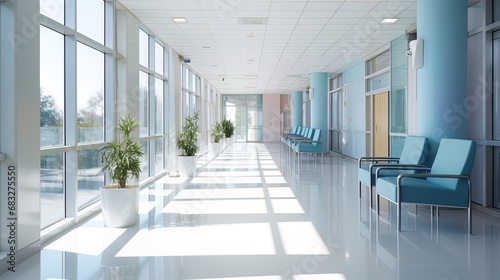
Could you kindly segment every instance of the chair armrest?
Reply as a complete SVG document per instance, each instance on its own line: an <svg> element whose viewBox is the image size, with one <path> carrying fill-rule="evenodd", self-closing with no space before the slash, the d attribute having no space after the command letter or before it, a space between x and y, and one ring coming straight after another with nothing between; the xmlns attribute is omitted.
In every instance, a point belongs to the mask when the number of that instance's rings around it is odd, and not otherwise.
<svg viewBox="0 0 500 280"><path fill-rule="evenodd" d="M299 140L298 139L297 144L304 143L321 143L321 141L304 140Z"/></svg>
<svg viewBox="0 0 500 280"><path fill-rule="evenodd" d="M469 207L470 209L471 199L471 183L470 176L464 175L443 174L399 174L397 178L397 185L396 185L398 192L401 184L401 180L406 177L417 178L433 178L454 179L463 179L467 181L468 187L469 203Z"/></svg>
<svg viewBox="0 0 500 280"><path fill-rule="evenodd" d="M305 137L292 137L294 138L290 138L291 142L292 142L293 145L294 143L294 142L298 141L302 141L309 140L309 138Z"/></svg>
<svg viewBox="0 0 500 280"><path fill-rule="evenodd" d="M361 157L358 161L358 167L361 167L362 163L365 162L376 162L380 161L391 162L399 162L400 158L394 157Z"/></svg>
<svg viewBox="0 0 500 280"><path fill-rule="evenodd" d="M378 179L380 171L382 170L386 170L390 169L395 170L406 170L423 171L430 172L431 169L422 165L396 165L392 166L388 166L380 167L376 169L376 180Z"/></svg>
<svg viewBox="0 0 500 280"><path fill-rule="evenodd" d="M374 168L393 169L400 169L404 168L404 170L409 170L406 168L426 168L426 165L410 164L386 163L372 163L369 167L369 172L371 173Z"/></svg>

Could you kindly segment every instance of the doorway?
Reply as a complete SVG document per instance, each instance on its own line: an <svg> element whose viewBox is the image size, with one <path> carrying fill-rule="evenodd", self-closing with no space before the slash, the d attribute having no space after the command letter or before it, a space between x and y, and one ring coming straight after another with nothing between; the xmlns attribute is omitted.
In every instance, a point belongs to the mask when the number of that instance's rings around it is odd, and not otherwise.
<svg viewBox="0 0 500 280"><path fill-rule="evenodd" d="M373 95L373 156L379 157L385 157L389 156L389 106L388 91L384 92Z"/></svg>

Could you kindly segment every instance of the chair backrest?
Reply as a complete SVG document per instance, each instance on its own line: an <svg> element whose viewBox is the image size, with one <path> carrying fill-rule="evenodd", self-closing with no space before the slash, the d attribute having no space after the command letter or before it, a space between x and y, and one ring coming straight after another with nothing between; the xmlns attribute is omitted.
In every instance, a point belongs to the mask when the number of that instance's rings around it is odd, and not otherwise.
<svg viewBox="0 0 500 280"><path fill-rule="evenodd" d="M476 145L475 141L471 140L453 139L449 139L443 138L440 143L436 156L431 169L431 174L449 174L470 176L474 162ZM466 186L465 180L456 180L432 178L428 178L429 181L454 189L458 186Z"/></svg>
<svg viewBox="0 0 500 280"><path fill-rule="evenodd" d="M300 134L302 137L307 137L307 136L309 132L310 128L305 128L301 131L303 132Z"/></svg>
<svg viewBox="0 0 500 280"><path fill-rule="evenodd" d="M314 128L310 128L308 133L306 137L309 139L312 139L315 129Z"/></svg>
<svg viewBox="0 0 500 280"><path fill-rule="evenodd" d="M400 156L399 164L425 164L427 156L428 150L428 139L425 137L411 136L407 136Z"/></svg>
<svg viewBox="0 0 500 280"><path fill-rule="evenodd" d="M291 132L291 134L297 134L298 130L299 132L300 127L297 126L293 128Z"/></svg>
<svg viewBox="0 0 500 280"><path fill-rule="evenodd" d="M312 141L315 141L311 144L315 146L321 145L322 144L317 142L320 141L321 137L321 129L315 129L315 131L314 135L312 139Z"/></svg>

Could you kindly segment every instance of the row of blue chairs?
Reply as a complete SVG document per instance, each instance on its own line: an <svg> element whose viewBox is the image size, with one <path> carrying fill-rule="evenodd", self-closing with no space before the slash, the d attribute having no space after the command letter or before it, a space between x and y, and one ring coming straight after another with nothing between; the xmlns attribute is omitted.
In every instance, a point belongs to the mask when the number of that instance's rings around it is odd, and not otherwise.
<svg viewBox="0 0 500 280"><path fill-rule="evenodd" d="M321 138L321 129L312 128L304 127L294 127L291 133L281 135L281 142L288 147L289 151L294 151L297 155L297 159L300 163L300 154L303 153L321 154L323 163L323 154Z"/></svg>
<svg viewBox="0 0 500 280"><path fill-rule="evenodd" d="M426 137L407 136L400 158L382 157L363 157L358 160L358 168L359 194L361 198L361 184L366 185L370 191L370 207L372 203L372 188L376 188L376 210L379 215L380 204L379 200L381 196L397 206L397 229L401 232L401 204L429 205L436 208L439 216L439 207L451 207L466 208L468 212L468 233L472 234L471 201L471 182L470 177L474 160L476 144L473 140L452 139L442 138L436 156L430 168L424 165L428 158L428 141Z"/></svg>

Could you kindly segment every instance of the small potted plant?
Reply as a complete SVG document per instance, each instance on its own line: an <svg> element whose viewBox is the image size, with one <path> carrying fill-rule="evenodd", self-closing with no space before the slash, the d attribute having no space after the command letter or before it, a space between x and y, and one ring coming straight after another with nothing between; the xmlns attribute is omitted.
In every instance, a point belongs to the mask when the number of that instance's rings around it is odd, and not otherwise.
<svg viewBox="0 0 500 280"><path fill-rule="evenodd" d="M216 122L212 129L211 134L211 141L209 145L209 150L211 154L216 156L220 153L221 145L221 141L225 136L222 126L221 122Z"/></svg>
<svg viewBox="0 0 500 280"><path fill-rule="evenodd" d="M222 120L222 124L223 130L225 135L226 147L230 146L232 143L232 137L234 133L235 127L235 126L231 121L231 120L224 118L226 119Z"/></svg>
<svg viewBox="0 0 500 280"><path fill-rule="evenodd" d="M192 116L187 116L184 121L182 128L182 130L177 139L177 147L179 151L178 160L178 167L180 176L185 177L192 177L196 169L196 154L199 148L198 145L198 132L199 128L198 124L199 116L198 112Z"/></svg>
<svg viewBox="0 0 500 280"><path fill-rule="evenodd" d="M101 206L105 224L108 227L126 227L135 225L138 217L139 195L139 188L137 181L141 172L141 158L143 154L140 142L136 141L132 138L131 133L140 125L133 116L120 117L113 141L107 143L105 147L101 149L101 158L104 165L100 172L108 171L108 173L113 185L105 186L101 187ZM134 184L127 184L129 179L135 180Z"/></svg>

